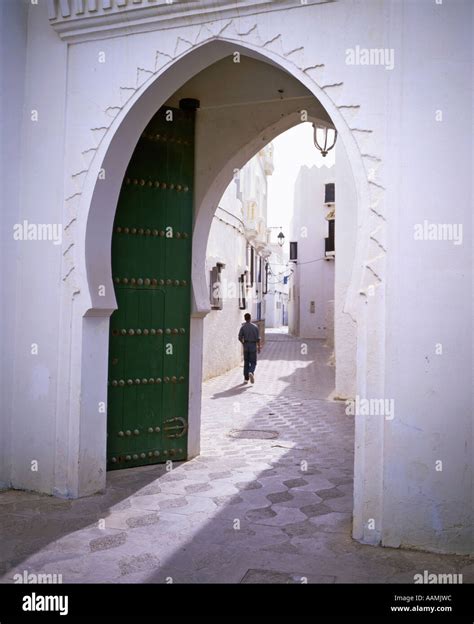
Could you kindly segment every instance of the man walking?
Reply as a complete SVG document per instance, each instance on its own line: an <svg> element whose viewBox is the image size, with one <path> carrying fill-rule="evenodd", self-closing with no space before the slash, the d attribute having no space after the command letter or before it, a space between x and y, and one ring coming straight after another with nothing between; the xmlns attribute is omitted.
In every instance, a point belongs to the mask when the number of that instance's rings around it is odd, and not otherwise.
<svg viewBox="0 0 474 624"><path fill-rule="evenodd" d="M247 312L244 316L245 320L240 329L238 336L239 341L242 342L244 351L244 384L247 384L249 380L253 384L255 380L255 376L254 373L257 361L257 353L260 353L260 342L259 329L257 325L251 323L251 315Z"/></svg>

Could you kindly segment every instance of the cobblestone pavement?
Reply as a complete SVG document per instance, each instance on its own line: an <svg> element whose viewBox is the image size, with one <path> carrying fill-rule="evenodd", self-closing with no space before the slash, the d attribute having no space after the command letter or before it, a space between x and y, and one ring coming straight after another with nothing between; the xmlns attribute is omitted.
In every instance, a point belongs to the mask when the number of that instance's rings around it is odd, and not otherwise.
<svg viewBox="0 0 474 624"><path fill-rule="evenodd" d="M14 573L61 574L63 582L187 582L273 583L412 582L416 572L463 573L464 582L474 582L474 562L470 558L364 546L351 539L353 448L353 421L345 415L343 404L329 400L333 384L334 369L327 365L330 351L319 341L297 341L278 333L269 334L257 367L255 385L242 386L242 371L239 367L204 384L202 454L189 462L178 463L170 473L161 465L108 473L108 490L103 494L67 501L32 493L9 491L0 494L0 570L2 582L12 582Z"/></svg>

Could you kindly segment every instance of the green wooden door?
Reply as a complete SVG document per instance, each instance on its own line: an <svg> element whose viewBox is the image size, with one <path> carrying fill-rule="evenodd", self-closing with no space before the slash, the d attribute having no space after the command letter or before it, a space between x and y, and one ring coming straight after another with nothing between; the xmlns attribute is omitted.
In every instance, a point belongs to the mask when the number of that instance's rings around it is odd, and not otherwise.
<svg viewBox="0 0 474 624"><path fill-rule="evenodd" d="M107 463L109 470L187 458L187 442L190 305L194 154L194 112L165 107L159 110L141 136L129 164L121 190L114 224L112 242L112 271L118 308L111 317L109 344L108 426Z"/></svg>

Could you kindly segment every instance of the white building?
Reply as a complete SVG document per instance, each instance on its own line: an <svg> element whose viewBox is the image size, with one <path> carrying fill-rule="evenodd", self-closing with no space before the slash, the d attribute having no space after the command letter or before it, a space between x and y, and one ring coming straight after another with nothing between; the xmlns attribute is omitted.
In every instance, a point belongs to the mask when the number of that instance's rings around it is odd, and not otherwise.
<svg viewBox="0 0 474 624"><path fill-rule="evenodd" d="M294 209L290 229L290 264L293 270L289 280L289 331L292 335L307 338L332 339L329 335L333 328L328 320L334 308L334 231L331 238L329 228L333 226L335 206L334 200L335 168L302 166L295 184ZM328 241L332 242L332 249L328 251Z"/></svg>
<svg viewBox="0 0 474 624"><path fill-rule="evenodd" d="M214 215L208 242L206 263L209 279L211 310L204 321L203 380L219 375L240 364L242 359L242 347L236 338L246 311L252 315L252 321L261 327L262 340L266 323L266 301L264 295L266 284L266 264L270 251L267 242L267 176L273 173L272 145L268 144L237 173L225 192Z"/></svg>
<svg viewBox="0 0 474 624"><path fill-rule="evenodd" d="M156 267L156 275L132 276L145 289L152 278L172 293L191 293L193 302L180 325L157 326L190 348L183 360L183 387L189 391L182 433L188 458L199 454L204 318L210 311L206 252L209 230L220 198L237 170L278 134L306 119L338 129L338 143L351 173L341 194L338 179L338 222L349 212L356 232L352 264L345 271L344 313L355 328L356 393L360 398L394 400L395 416L389 420L372 413L355 415L354 538L367 543L461 553L472 552L473 501L472 486L473 440L472 345L472 239L466 234L472 217L472 149L469 122L472 112L472 1L437 2L341 0L337 2L280 0L262 3L217 1L158 3L124 0L22 2L5 0L1 3L4 89L9 98L2 100L1 391L0 480L3 485L68 497L85 496L105 488L107 467L107 404L109 373L110 318L117 306L114 278L132 279L112 274L111 246L115 237L114 222L122 186L132 192L170 191L170 197L185 203L193 219L164 240L168 256L180 261L184 256L171 248L188 249L189 272L184 279L171 275L178 263ZM126 171L141 135L147 145L178 146L173 133L142 134L161 107L177 109L183 98L201 101L195 118L194 147L195 164L189 185L180 179L178 166L170 176L127 178ZM143 241L153 240L157 228L145 228ZM466 236L453 238L452 232L464 226ZM13 236L26 222L25 237ZM418 234L426 222L432 234Z"/></svg>
<svg viewBox="0 0 474 624"><path fill-rule="evenodd" d="M288 260L288 255L283 248L278 243L270 242L268 246L272 253L268 258L268 270L266 278L267 284L265 299L265 308L266 310L265 323L266 328L280 328L288 325L288 278L290 274ZM270 228L269 233L269 237L272 241L272 231Z"/></svg>

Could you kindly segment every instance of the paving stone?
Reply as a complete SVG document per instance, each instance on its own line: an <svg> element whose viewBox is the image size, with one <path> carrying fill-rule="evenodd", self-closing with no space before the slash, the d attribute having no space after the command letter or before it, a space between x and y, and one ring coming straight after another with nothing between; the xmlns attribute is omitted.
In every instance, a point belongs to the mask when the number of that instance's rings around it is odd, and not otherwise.
<svg viewBox="0 0 474 624"><path fill-rule="evenodd" d="M149 553L144 553L142 554L123 558L118 561L119 568L122 575L127 575L138 571L149 570L153 570L159 567L159 561L157 557Z"/></svg>
<svg viewBox="0 0 474 624"><path fill-rule="evenodd" d="M276 516L278 514L270 508L272 507L264 507L266 508L257 509L248 511L245 515L246 520L253 522L270 519Z"/></svg>
<svg viewBox="0 0 474 624"><path fill-rule="evenodd" d="M272 494L267 495L267 498L273 503L279 503L288 501L293 499L293 496L286 491L282 492L279 492Z"/></svg>
<svg viewBox="0 0 474 624"><path fill-rule="evenodd" d="M284 481L283 484L284 485L288 488L292 488L301 487L308 485L308 482L301 478L299 479L295 479Z"/></svg>
<svg viewBox="0 0 474 624"><path fill-rule="evenodd" d="M124 544L127 538L127 533L119 533L114 535L109 535L91 540L89 544L91 552L110 549Z"/></svg>

